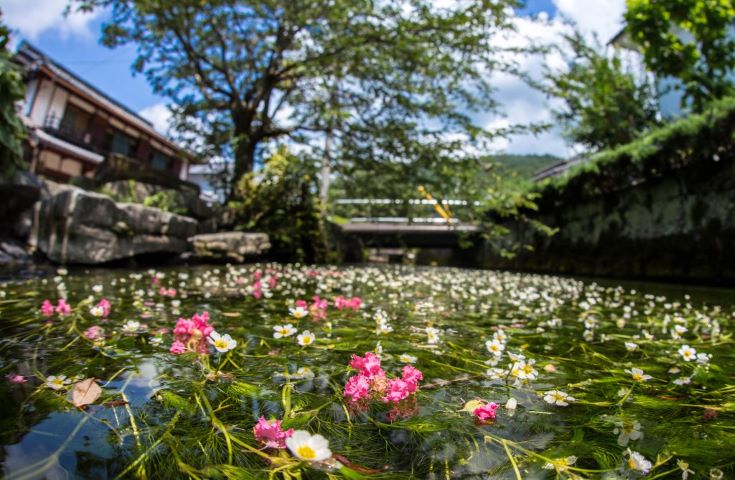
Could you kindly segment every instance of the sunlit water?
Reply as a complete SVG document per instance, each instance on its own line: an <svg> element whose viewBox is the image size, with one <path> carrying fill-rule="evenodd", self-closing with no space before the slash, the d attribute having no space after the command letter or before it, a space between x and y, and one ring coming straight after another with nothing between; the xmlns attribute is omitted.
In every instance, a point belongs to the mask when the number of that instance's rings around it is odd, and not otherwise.
<svg viewBox="0 0 735 480"><path fill-rule="evenodd" d="M138 272L76 272L63 276L0 285L1 461L6 478L298 478L549 478L573 476L587 478L733 478L735 458L735 355L732 336L732 293L646 285L615 287L555 277L451 269L343 268L256 265ZM410 358L424 376L413 404L396 416L379 398L362 411L344 400L344 384L355 371L348 367L352 353L378 352L387 375L396 377ZM283 419L283 427L323 434L335 458L316 465L292 459L287 450L265 449L251 430L260 417ZM231 335L238 345L228 353L171 355L175 321L206 310L217 333ZM71 405L73 383L92 376L102 388L102 396L83 409ZM329 301L325 319L316 320L313 312L299 320L288 312L299 298L311 305L314 294ZM287 323L315 334L314 344L300 347L296 334L276 340L273 327ZM479 422L466 404L475 398L499 404L495 421ZM72 307L70 315L42 315L41 303L48 298L55 307L63 296ZM360 311L334 306L336 296L362 298ZM91 309L104 297L112 303L108 318L95 316ZM49 387L49 376L66 376L59 390ZM94 324L103 328L96 340L83 333ZM23 375L25 383L12 383L11 374ZM511 397L518 407L504 407Z"/></svg>

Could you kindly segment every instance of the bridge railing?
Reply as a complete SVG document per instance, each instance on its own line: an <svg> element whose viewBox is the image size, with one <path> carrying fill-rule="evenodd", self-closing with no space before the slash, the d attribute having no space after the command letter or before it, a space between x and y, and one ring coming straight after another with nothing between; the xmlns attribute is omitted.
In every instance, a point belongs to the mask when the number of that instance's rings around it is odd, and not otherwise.
<svg viewBox="0 0 735 480"><path fill-rule="evenodd" d="M349 222L421 224L457 224L469 217L469 210L479 205L479 202L471 202L466 200L454 199L428 200L430 199L343 198L334 200L332 208L332 214ZM449 218L444 218L438 213L436 207L437 203L443 210L449 214Z"/></svg>

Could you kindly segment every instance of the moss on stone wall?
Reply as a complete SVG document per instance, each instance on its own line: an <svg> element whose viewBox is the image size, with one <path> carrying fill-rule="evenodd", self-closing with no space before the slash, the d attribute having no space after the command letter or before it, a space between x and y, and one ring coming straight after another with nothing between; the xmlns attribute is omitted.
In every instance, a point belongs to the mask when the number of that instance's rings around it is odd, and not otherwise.
<svg viewBox="0 0 735 480"><path fill-rule="evenodd" d="M558 233L551 238L536 234L522 224L511 225L512 237L509 241L533 246L511 259L504 258L485 247L478 254L484 266L555 273L735 284L735 190L735 98L728 98L714 104L704 113L679 120L628 145L594 155L589 162L571 171L564 177L551 180L537 186L539 210L531 216L553 228L558 228Z"/></svg>

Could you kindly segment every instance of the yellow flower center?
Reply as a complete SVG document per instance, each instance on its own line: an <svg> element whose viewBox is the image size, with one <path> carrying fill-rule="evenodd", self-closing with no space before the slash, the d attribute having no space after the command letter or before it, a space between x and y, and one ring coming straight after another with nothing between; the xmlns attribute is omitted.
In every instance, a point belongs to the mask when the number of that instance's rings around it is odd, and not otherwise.
<svg viewBox="0 0 735 480"><path fill-rule="evenodd" d="M560 393L554 393L553 396L554 400L557 401L561 401L565 400L565 395Z"/></svg>
<svg viewBox="0 0 735 480"><path fill-rule="evenodd" d="M532 366L527 364L528 365L524 365L523 369L524 373L529 375L532 374L533 370L533 368Z"/></svg>
<svg viewBox="0 0 735 480"><path fill-rule="evenodd" d="M641 381L643 378L642 374L637 373L633 373L632 375L632 379L635 381Z"/></svg>
<svg viewBox="0 0 735 480"><path fill-rule="evenodd" d="M228 343L224 340L223 339L219 339L215 341L215 344L214 344L217 349L225 349L228 347Z"/></svg>
<svg viewBox="0 0 735 480"><path fill-rule="evenodd" d="M308 460L312 460L312 459L316 458L316 453L313 448L307 445L302 445L296 449L296 455L301 458Z"/></svg>
<svg viewBox="0 0 735 480"><path fill-rule="evenodd" d="M308 336L304 337L303 336L302 342L305 344L310 344L312 342L312 338Z"/></svg>
<svg viewBox="0 0 735 480"><path fill-rule="evenodd" d="M637 464L634 458L630 457L627 462L628 467L632 470L636 470L637 468Z"/></svg>

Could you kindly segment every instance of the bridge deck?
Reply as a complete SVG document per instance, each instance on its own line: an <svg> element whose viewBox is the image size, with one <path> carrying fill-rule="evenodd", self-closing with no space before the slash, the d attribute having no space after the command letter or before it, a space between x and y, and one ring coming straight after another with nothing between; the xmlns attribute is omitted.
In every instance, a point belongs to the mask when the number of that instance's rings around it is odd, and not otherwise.
<svg viewBox="0 0 735 480"><path fill-rule="evenodd" d="M481 229L475 224L457 224L453 225L441 224L410 224L388 223L354 222L341 225L342 232L349 234L392 235L404 235L408 234L413 235L421 234L434 235L438 234L442 235L461 232L464 233L476 233Z"/></svg>

